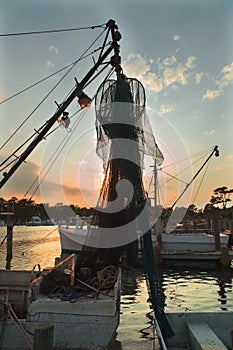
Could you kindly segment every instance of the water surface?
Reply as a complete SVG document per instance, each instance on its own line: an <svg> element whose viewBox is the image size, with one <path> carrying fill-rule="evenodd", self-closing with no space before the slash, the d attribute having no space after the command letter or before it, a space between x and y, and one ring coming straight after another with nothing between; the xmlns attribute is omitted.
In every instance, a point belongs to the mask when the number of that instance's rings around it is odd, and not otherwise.
<svg viewBox="0 0 233 350"><path fill-rule="evenodd" d="M228 311L233 311L233 269L227 268L223 268L217 269L216 267L208 266L192 266L164 267L160 272L160 282L164 298L165 311L217 311L221 310ZM123 272L122 285L121 310L120 324L118 328L117 342L108 350L147 350L157 348L155 344L155 337L152 325L153 314L147 301L148 297L145 279L142 269L128 269ZM42 268L54 265L55 257L60 257L60 243L57 229L51 226L40 227L15 226L13 239L13 257L11 267L13 269L27 269L31 270L36 264L40 264ZM0 269L5 269L6 247L6 241L1 245L7 231L5 227L0 227Z"/></svg>

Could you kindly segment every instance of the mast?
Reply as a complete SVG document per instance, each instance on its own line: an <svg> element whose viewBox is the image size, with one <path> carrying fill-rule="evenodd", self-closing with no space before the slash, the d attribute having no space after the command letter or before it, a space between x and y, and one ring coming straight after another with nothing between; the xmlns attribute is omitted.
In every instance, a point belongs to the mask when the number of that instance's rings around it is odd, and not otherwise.
<svg viewBox="0 0 233 350"><path fill-rule="evenodd" d="M154 159L154 171L153 169L154 173L154 206L156 209L157 203L157 168L156 159Z"/></svg>
<svg viewBox="0 0 233 350"><path fill-rule="evenodd" d="M184 189L173 204L170 208L173 209L174 207L186 191L193 182L198 175L213 155L215 155L216 158L217 156L218 158L219 154L218 146L216 145L208 157L199 169L195 174L191 180L186 186Z"/></svg>
<svg viewBox="0 0 233 350"><path fill-rule="evenodd" d="M32 152L39 143L45 137L47 133L75 98L83 95L83 89L99 67L114 49L114 56L111 57L110 64L117 69L116 70L118 75L121 68L120 67L120 63L121 59L119 55L119 46L118 42L121 38L120 34L117 30L118 28L114 20L110 19L105 26L108 28L106 39L110 31L111 32L112 40L111 44L105 52L101 53L97 61L94 65L84 77L81 82L77 84L76 88L74 90L62 104L58 106L58 108L54 115L49 119L44 127L26 149L20 156L8 172L3 172L3 178L0 182L0 190L19 167L27 158Z"/></svg>

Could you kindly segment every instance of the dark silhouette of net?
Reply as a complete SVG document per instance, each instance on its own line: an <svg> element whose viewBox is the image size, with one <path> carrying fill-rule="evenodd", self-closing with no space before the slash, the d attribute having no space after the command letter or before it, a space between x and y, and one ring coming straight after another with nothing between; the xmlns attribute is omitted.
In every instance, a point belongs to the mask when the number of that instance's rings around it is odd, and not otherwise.
<svg viewBox="0 0 233 350"><path fill-rule="evenodd" d="M164 158L156 144L150 124L145 109L145 93L144 88L138 80L122 76L117 80L108 80L101 85L97 93L95 102L96 110L97 153L102 160L105 174L97 205L93 212L91 226L83 250L84 255L82 259L82 264L104 266L118 263L125 244L135 241L138 237L137 230L138 218L145 207L147 198L143 184L142 171L144 154L150 155L161 163Z"/></svg>
<svg viewBox="0 0 233 350"><path fill-rule="evenodd" d="M92 220L83 251L83 256L79 263L83 265L98 269L111 265L118 265L124 247L134 242L138 242L140 236L149 295L155 315L163 333L168 336L174 335L164 313L164 299L159 276L155 261L151 237L150 225L147 207L147 196L144 189L142 171L144 154L150 155L159 165L163 160L163 156L156 144L150 124L145 111L145 92L143 86L138 80L124 77L122 74L117 80L108 80L101 85L96 96L96 120L97 142L97 153L103 161L105 175L97 205L93 212Z"/></svg>

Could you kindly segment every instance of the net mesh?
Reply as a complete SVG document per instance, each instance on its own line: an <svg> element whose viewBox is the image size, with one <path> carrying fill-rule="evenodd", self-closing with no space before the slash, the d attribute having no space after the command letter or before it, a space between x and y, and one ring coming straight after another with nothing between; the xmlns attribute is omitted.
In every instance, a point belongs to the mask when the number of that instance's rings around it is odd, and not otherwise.
<svg viewBox="0 0 233 350"><path fill-rule="evenodd" d="M143 86L138 80L124 77L122 74L118 80L108 80L101 85L96 96L96 113L97 153L103 161L105 175L96 208L93 210L92 227L89 231L83 250L84 254L79 264L94 266L98 269L108 265L117 265L126 245L138 240L138 232L145 232L141 237L141 243L143 250L144 265L151 302L157 319L165 335L173 335L164 313L162 291L155 262L152 244L148 213L146 208L147 196L144 188L142 171L144 154L150 155L159 165L163 160L163 156L156 143L145 109L145 92ZM144 220L140 220L144 211Z"/></svg>
<svg viewBox="0 0 233 350"><path fill-rule="evenodd" d="M122 74L118 80L109 80L104 82L100 87L97 93L95 102L96 112L96 121L97 143L96 151L98 155L102 160L105 174L98 201L96 206L92 214L92 221L83 250L89 253L83 255L81 263L87 265L98 265L105 266L111 264L118 264L125 242L121 235L127 235L127 230L123 233L114 228L124 227L131 222L128 242L134 242L137 238L138 217L145 207L147 196L143 186L143 179L142 172L144 155L146 154L156 159L158 164L162 162L163 156L156 143L145 109L145 93L144 88L138 80L126 77ZM113 236L115 231L116 236Z"/></svg>

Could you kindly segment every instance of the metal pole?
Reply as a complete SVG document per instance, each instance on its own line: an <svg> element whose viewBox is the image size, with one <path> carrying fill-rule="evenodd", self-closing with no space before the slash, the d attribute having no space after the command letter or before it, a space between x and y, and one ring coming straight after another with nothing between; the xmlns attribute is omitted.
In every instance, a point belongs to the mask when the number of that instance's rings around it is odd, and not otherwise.
<svg viewBox="0 0 233 350"><path fill-rule="evenodd" d="M217 158L219 155L218 145L217 147L216 145L213 150L201 167L196 173L192 179L186 186L185 188L170 208L172 209L183 195L194 180L198 175L209 160L213 155L214 153Z"/></svg>
<svg viewBox="0 0 233 350"><path fill-rule="evenodd" d="M47 122L45 126L38 135L20 156L14 165L10 169L9 171L3 174L4 178L0 182L0 188L4 187L3 186L19 167L31 153L41 140L45 137L47 133L62 114L78 94L82 90L98 68L103 62L107 57L113 49L116 50L117 43L114 37L116 25L115 26L115 21L111 20L106 25L110 27L112 33L113 39L112 43L109 47L101 57L99 57L98 62L94 65L77 86L74 90L63 103L59 106L57 111Z"/></svg>
<svg viewBox="0 0 233 350"><path fill-rule="evenodd" d="M157 171L156 158L154 161L154 206L156 209L157 203Z"/></svg>

